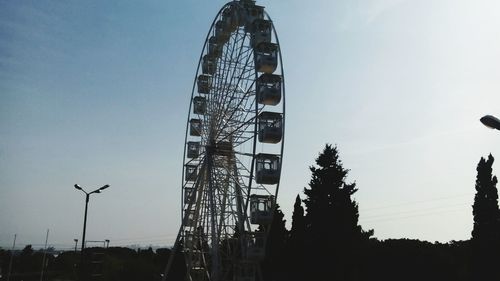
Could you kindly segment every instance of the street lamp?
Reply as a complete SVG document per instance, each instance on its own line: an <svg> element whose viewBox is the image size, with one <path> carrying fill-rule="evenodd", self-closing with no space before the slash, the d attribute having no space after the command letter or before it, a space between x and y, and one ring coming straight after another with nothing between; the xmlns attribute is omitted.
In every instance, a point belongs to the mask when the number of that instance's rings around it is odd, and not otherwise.
<svg viewBox="0 0 500 281"><path fill-rule="evenodd" d="M491 115L486 115L481 118L480 119L481 123L482 123L489 128L494 129L500 130L500 120L497 118Z"/></svg>
<svg viewBox="0 0 500 281"><path fill-rule="evenodd" d="M84 218L83 233L82 237L81 256L80 266L81 276L83 280L84 253L85 243L86 226L87 216L88 204L90 195L96 193L101 193L101 191L109 187L107 184L91 192L87 192L81 187L77 184L74 185L75 189L79 190L85 193L86 197L85 202L85 209Z"/></svg>

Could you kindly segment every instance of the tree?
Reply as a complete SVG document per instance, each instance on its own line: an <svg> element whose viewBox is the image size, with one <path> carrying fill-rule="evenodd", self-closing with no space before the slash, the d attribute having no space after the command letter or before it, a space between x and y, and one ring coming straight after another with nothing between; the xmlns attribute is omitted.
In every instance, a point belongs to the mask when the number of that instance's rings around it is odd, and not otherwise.
<svg viewBox="0 0 500 281"><path fill-rule="evenodd" d="M301 203L301 199L299 195L297 195L292 216L292 224L289 236L289 246L294 249L292 250L299 251L303 250L303 246L305 239L305 226L304 209Z"/></svg>
<svg viewBox="0 0 500 281"><path fill-rule="evenodd" d="M289 271L290 275L288 279L291 280L305 280L304 272L305 252L305 223L304 210L301 199L299 195L297 195L294 206L292 217L292 224L288 239L287 248L288 253L287 258L290 269Z"/></svg>
<svg viewBox="0 0 500 281"><path fill-rule="evenodd" d="M476 191L473 207L473 214L474 224L472 234L472 256L472 273L471 280L486 280L490 276L495 276L497 267L500 262L500 216L498 204L497 177L492 175L492 166L494 159L490 153L487 160L482 157L477 166L477 175L475 187Z"/></svg>
<svg viewBox="0 0 500 281"><path fill-rule="evenodd" d="M494 159L491 153L486 161L482 156L477 166L477 175L475 187L476 191L473 207L474 224L472 234L472 239L475 240L489 242L498 240L500 232L500 216L498 204L498 194L496 186L497 182L498 182L496 176L492 176L492 166Z"/></svg>
<svg viewBox="0 0 500 281"><path fill-rule="evenodd" d="M282 280L287 280L286 273L288 269L286 266L285 251L285 247L288 235L288 231L286 228L286 220L284 219L284 215L277 203L274 212L272 222L269 229L266 244L266 254L263 264L264 280L273 280L277 281ZM265 226L259 226L260 231L266 231Z"/></svg>
<svg viewBox="0 0 500 281"><path fill-rule="evenodd" d="M310 166L312 176L308 188L303 189L306 196L304 200L307 212L305 218L309 267L311 277L319 279L323 276L333 276L338 280L347 280L355 270L351 270L355 264L355 256L361 243L373 235L373 231L364 232L358 222L359 215L357 203L350 197L357 192L356 183L346 183L347 174L349 170L345 169L339 157L337 148L327 144L316 160L317 166Z"/></svg>

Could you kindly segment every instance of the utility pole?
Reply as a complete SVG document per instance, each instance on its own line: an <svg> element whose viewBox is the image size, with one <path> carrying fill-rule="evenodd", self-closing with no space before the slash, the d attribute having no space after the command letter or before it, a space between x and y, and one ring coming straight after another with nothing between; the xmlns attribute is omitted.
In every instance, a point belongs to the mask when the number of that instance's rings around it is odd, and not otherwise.
<svg viewBox="0 0 500 281"><path fill-rule="evenodd" d="M45 244L44 249L43 257L42 262L42 266L40 278L40 281L43 281L43 276L45 267L46 259L46 255L47 245L49 233L49 229L47 229Z"/></svg>
<svg viewBox="0 0 500 281"><path fill-rule="evenodd" d="M13 253L15 246L17 235L16 233L14 236L14 240L11 252L11 256L9 264L8 274L7 277L7 281L11 280L10 279L12 266L13 258Z"/></svg>

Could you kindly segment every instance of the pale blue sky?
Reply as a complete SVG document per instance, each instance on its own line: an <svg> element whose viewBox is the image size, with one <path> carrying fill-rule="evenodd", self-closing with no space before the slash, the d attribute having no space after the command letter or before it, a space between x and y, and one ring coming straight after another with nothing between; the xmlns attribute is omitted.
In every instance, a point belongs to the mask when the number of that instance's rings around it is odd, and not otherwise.
<svg viewBox="0 0 500 281"><path fill-rule="evenodd" d="M19 245L44 243L46 228L50 229L49 244L71 247L74 238L81 238L84 196L71 187L76 183L90 189L106 184L112 185L108 190L91 198L87 238L91 240L110 239L112 245L143 244L167 245L174 240L179 224L183 140L191 88L203 42L213 18L225 1L0 1L0 247L9 247L16 232ZM279 200L289 222L295 196L307 185L310 175L308 168L326 142L337 144L343 161L359 188L356 198L360 207L362 226L375 229L375 236L382 239L407 237L442 242L469 238L472 227L471 205L473 200L476 163L490 152L500 160L500 132L488 130L477 121L484 114L500 115L500 2L495 0L461 1L454 0L276 1L259 1L273 19L279 35L284 60L287 94L285 151ZM495 162L494 171L499 174L499 165Z"/></svg>

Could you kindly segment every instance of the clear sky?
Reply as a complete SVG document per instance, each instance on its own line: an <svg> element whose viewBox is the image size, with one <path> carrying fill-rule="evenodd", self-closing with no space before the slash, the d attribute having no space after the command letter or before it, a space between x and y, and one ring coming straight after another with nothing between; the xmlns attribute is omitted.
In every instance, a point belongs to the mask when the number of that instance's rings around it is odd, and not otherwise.
<svg viewBox="0 0 500 281"><path fill-rule="evenodd" d="M74 238L81 239L85 196L72 187L76 182L89 190L110 183L110 188L90 199L87 240L111 239L111 245L170 245L175 238L180 222L180 198L183 142L191 88L203 42L212 20L225 1L0 1L0 247L10 247L16 232L18 246L44 244L46 229L50 229L49 245L71 248ZM477 121L485 114L500 115L500 2L495 0L368 0L276 1L260 1L272 18L279 34L285 69L287 97L285 147L279 201L289 223L295 196L302 193L310 178L309 167L326 143L337 144L346 169L351 169L349 180L357 182L361 224L365 229L372 228L379 239L405 237L444 242L469 238L472 227L472 208L477 161L491 152L500 160L500 132L487 129ZM500 165L496 161L493 172L500 174Z"/></svg>

